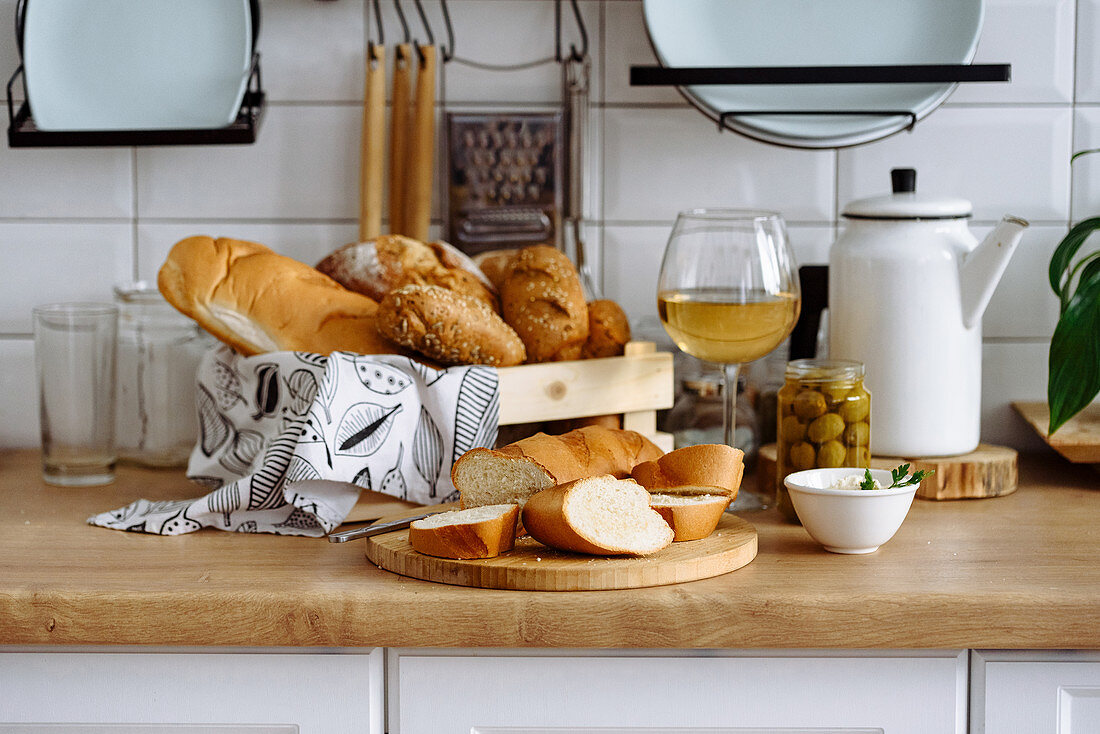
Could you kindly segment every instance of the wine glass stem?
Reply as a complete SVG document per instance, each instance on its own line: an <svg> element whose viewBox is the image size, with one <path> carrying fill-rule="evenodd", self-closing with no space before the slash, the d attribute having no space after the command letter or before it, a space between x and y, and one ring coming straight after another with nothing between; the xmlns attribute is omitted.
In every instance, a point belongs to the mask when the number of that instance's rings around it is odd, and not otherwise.
<svg viewBox="0 0 1100 734"><path fill-rule="evenodd" d="M723 419L724 443L731 447L735 447L735 442L737 387L740 365L736 363L722 365L724 379L723 390Z"/></svg>

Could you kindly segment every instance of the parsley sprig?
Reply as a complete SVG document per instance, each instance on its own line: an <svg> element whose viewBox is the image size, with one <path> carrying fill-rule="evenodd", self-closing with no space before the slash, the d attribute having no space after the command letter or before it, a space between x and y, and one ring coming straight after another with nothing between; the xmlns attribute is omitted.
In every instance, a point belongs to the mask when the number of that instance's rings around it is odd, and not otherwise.
<svg viewBox="0 0 1100 734"><path fill-rule="evenodd" d="M891 471L892 479L892 484L888 487L882 489L889 489L917 485L926 478L931 476L936 472L933 470L919 470L909 475L911 464L907 463L897 467ZM865 469L865 479L860 484L860 490L873 490L878 489L869 469Z"/></svg>

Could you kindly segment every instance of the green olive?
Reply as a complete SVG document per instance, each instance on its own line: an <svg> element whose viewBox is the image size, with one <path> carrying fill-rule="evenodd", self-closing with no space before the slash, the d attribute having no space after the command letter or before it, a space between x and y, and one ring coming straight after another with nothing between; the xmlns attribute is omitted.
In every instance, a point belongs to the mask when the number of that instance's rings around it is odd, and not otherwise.
<svg viewBox="0 0 1100 734"><path fill-rule="evenodd" d="M847 449L845 460L845 466L866 468L869 467L870 457L869 449L865 446L853 446Z"/></svg>
<svg viewBox="0 0 1100 734"><path fill-rule="evenodd" d="M782 440L791 444L797 443L804 440L806 433L806 426L802 423L793 414L783 418L780 425L779 434Z"/></svg>
<svg viewBox="0 0 1100 734"><path fill-rule="evenodd" d="M810 390L803 390L795 397L793 406L794 410L794 414L804 421L810 421L826 413L827 407L825 398L821 393Z"/></svg>
<svg viewBox="0 0 1100 734"><path fill-rule="evenodd" d="M865 390L859 389L855 389L851 393L839 408L839 413L846 423L854 423L866 420L870 412L870 396Z"/></svg>
<svg viewBox="0 0 1100 734"><path fill-rule="evenodd" d="M800 442L791 447L790 452L791 465L792 469L799 471L814 468L815 464L815 451L811 444L804 442Z"/></svg>
<svg viewBox="0 0 1100 734"><path fill-rule="evenodd" d="M844 430L843 437L844 442L850 447L854 447L858 446L865 447L869 444L870 431L869 424L864 421L849 424Z"/></svg>
<svg viewBox="0 0 1100 734"><path fill-rule="evenodd" d="M843 432L845 427L844 420L838 415L834 413L826 413L813 421L808 427L807 432L809 439L815 443L819 444L839 438Z"/></svg>
<svg viewBox="0 0 1100 734"><path fill-rule="evenodd" d="M834 468L843 466L846 458L846 451L844 446L839 440L831 440L824 443L818 451L817 458L817 466L821 468Z"/></svg>
<svg viewBox="0 0 1100 734"><path fill-rule="evenodd" d="M829 410L835 410L847 397L851 393L853 385L851 382L836 382L824 387L823 391Z"/></svg>

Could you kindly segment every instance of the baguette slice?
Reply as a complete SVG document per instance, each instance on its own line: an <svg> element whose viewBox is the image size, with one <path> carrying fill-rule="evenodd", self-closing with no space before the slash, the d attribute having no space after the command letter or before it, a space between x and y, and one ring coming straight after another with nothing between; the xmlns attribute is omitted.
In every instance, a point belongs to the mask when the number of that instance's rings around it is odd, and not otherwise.
<svg viewBox="0 0 1100 734"><path fill-rule="evenodd" d="M595 555L647 555L665 548L673 541L674 532L662 516L649 506L649 493L631 480L604 475L580 479L538 492L527 501L522 512L522 521L528 533L540 543L557 549Z"/></svg>
<svg viewBox="0 0 1100 734"><path fill-rule="evenodd" d="M731 500L728 495L684 495L650 494L650 504L665 520L674 532L674 541L690 541L708 537L716 528Z"/></svg>
<svg viewBox="0 0 1100 734"><path fill-rule="evenodd" d="M501 504L440 513L411 523L409 531L409 542L415 550L426 555L455 559L473 559L492 558L514 547L519 510L519 506L514 504Z"/></svg>
<svg viewBox="0 0 1100 734"><path fill-rule="evenodd" d="M460 495L462 506L467 507L505 503L523 504L537 491L585 477L607 474L620 478L628 477L632 468L639 463L654 459L662 455L661 449L637 432L598 426L588 426L557 436L539 433L498 449L475 448L462 455L452 467L451 478Z"/></svg>
<svg viewBox="0 0 1100 734"><path fill-rule="evenodd" d="M654 460L639 464L633 468L631 475L638 483L653 493L684 495L696 495L717 494L726 495L732 502L736 497L741 483L744 467L743 460L744 454L741 450L718 444L703 444L677 449Z"/></svg>

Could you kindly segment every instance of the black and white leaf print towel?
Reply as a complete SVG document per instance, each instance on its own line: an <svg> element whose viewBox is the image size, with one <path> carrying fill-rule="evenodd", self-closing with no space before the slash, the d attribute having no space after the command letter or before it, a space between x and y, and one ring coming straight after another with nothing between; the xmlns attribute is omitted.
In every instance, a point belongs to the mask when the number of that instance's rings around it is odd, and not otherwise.
<svg viewBox="0 0 1100 734"><path fill-rule="evenodd" d="M91 517L88 523L115 529L174 535L209 527L239 532L267 532L292 535L321 536L337 528L354 505L362 488L429 505L454 497L448 469L461 452L477 446L492 446L496 439L499 399L496 370L478 366L433 370L402 356L335 353L329 357L287 351L243 358L224 346L207 353L199 369L197 407L201 432L188 465L188 477L212 492L196 499L165 502L139 500L123 508Z"/></svg>

